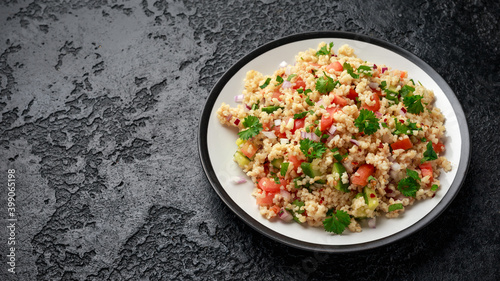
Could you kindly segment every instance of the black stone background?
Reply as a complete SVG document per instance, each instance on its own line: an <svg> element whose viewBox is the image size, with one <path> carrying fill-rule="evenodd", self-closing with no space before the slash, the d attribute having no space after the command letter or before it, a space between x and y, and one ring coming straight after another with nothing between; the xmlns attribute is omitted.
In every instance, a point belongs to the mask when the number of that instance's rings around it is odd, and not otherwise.
<svg viewBox="0 0 500 281"><path fill-rule="evenodd" d="M0 211L2 224L0 230L1 280L385 280L499 280L500 243L499 239L500 211L499 173L500 81L499 31L500 5L499 1L358 1L202 1L26 0L6 0L0 2ZM225 71L240 58L255 48L272 40L296 33L322 30L350 31L382 39L408 50L428 63L449 83L462 105L469 123L472 153L469 171L464 184L454 201L442 215L422 230L398 242L372 250L348 254L323 254L294 249L269 239L249 227L231 212L213 190L203 172L198 154L197 135L200 115L210 90ZM16 275L7 272L6 186L8 169L16 169Z"/></svg>

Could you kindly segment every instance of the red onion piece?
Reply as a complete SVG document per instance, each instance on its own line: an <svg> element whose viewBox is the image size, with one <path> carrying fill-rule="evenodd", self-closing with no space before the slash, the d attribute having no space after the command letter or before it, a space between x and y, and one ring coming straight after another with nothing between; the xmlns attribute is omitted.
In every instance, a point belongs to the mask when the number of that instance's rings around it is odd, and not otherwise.
<svg viewBox="0 0 500 281"><path fill-rule="evenodd" d="M276 137L275 133L273 132L275 131L262 131L262 135L263 133L267 138L271 139L275 139Z"/></svg>
<svg viewBox="0 0 500 281"><path fill-rule="evenodd" d="M378 87L378 83L374 82L372 82L367 85L372 89L376 89Z"/></svg>
<svg viewBox="0 0 500 281"><path fill-rule="evenodd" d="M280 126L281 122L281 119L277 119L275 120L274 121L274 125L276 126Z"/></svg>
<svg viewBox="0 0 500 281"><path fill-rule="evenodd" d="M320 139L316 134L312 132L308 133L304 131L301 131L301 138L304 139L309 139L315 141L319 141Z"/></svg>
<svg viewBox="0 0 500 281"><path fill-rule="evenodd" d="M406 112L402 109L404 108L401 108L399 113L400 113L401 116L406 116Z"/></svg>
<svg viewBox="0 0 500 281"><path fill-rule="evenodd" d="M373 69L377 69L377 65L375 63L373 66Z"/></svg>
<svg viewBox="0 0 500 281"><path fill-rule="evenodd" d="M232 178L232 182L236 184L240 184L245 183L248 181L245 178L237 176L236 176Z"/></svg>
<svg viewBox="0 0 500 281"><path fill-rule="evenodd" d="M376 217L368 219L368 226L371 228L376 228Z"/></svg>
<svg viewBox="0 0 500 281"><path fill-rule="evenodd" d="M291 82L286 80L286 81L283 82L282 87L283 89L287 89L292 87L292 83Z"/></svg>
<svg viewBox="0 0 500 281"><path fill-rule="evenodd" d="M381 118L383 116L382 113L381 113L377 111L376 110L375 115L379 118Z"/></svg>
<svg viewBox="0 0 500 281"><path fill-rule="evenodd" d="M229 122L231 120L232 116L232 114L229 114L226 118L227 121Z"/></svg>
<svg viewBox="0 0 500 281"><path fill-rule="evenodd" d="M237 118L234 122L235 125L238 126L240 122L240 119Z"/></svg>
<svg viewBox="0 0 500 281"><path fill-rule="evenodd" d="M381 69L382 73L383 73L389 69L386 67L384 67Z"/></svg>
<svg viewBox="0 0 500 281"><path fill-rule="evenodd" d="M293 218L293 217L288 211L283 208L282 207L278 213L279 218L284 221L287 222L291 221Z"/></svg>
<svg viewBox="0 0 500 281"><path fill-rule="evenodd" d="M234 101L238 103L241 103L243 101L244 95L242 94L240 95L238 95L234 97Z"/></svg>
<svg viewBox="0 0 500 281"><path fill-rule="evenodd" d="M330 135L334 135L336 131L337 127L336 129L336 126L332 125L328 130L328 131Z"/></svg>
<svg viewBox="0 0 500 281"><path fill-rule="evenodd" d="M350 143L351 142L356 145L359 146L360 146L360 145L359 141L358 141L354 139L350 139Z"/></svg>
<svg viewBox="0 0 500 281"><path fill-rule="evenodd" d="M281 138L280 141L281 144L284 145L289 143L289 139L283 138Z"/></svg>
<svg viewBox="0 0 500 281"><path fill-rule="evenodd" d="M291 196L290 192L289 192L285 190L280 190L280 193L284 200L286 201L290 201L291 197Z"/></svg>
<svg viewBox="0 0 500 281"><path fill-rule="evenodd" d="M246 104L245 105L246 109L250 110L251 108L252 107Z"/></svg>

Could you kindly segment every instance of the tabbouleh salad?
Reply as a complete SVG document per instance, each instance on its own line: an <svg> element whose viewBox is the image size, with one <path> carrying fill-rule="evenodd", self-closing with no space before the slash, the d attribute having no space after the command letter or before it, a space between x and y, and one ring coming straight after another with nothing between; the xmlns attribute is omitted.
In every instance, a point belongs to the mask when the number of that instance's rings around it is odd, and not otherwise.
<svg viewBox="0 0 500 281"><path fill-rule="evenodd" d="M440 187L439 177L441 170L451 171L451 163L443 156L444 117L439 109L433 106L434 93L409 77L407 72L368 62L356 57L352 48L345 44L335 52L332 44L320 43L317 49L310 49L295 56L295 64L282 63L273 75L265 75L253 70L246 73L243 94L235 96L236 108L223 103L216 113L222 124L237 127L239 131L234 159L256 186L252 193L262 215L268 219L278 218L282 220L322 227L327 231L340 234L347 228L353 232L361 231L360 221L367 220L370 227L375 227L375 217L384 215L389 218L397 217L416 201L432 198Z"/></svg>

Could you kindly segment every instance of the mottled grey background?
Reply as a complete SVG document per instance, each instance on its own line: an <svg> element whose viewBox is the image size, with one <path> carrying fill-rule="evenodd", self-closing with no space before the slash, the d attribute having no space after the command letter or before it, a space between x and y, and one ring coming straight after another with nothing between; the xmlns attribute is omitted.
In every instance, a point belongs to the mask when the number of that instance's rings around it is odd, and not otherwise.
<svg viewBox="0 0 500 281"><path fill-rule="evenodd" d="M1 280L399 280L498 280L500 255L499 129L500 123L500 23L500 5L498 1L357 1L200 1L28 0L5 0L0 3L0 210L2 224L0 230ZM204 175L198 155L197 136L199 119L210 89L230 66L253 49L272 40L295 33L320 30L350 31L382 39L408 50L427 62L448 82L462 104L470 127L472 150L470 168L464 185L454 201L440 217L422 230L396 243L369 251L349 254L322 254L297 250L275 242L254 231L234 215L217 196ZM6 227L7 169L16 169L16 216L16 276L7 272L7 231Z"/></svg>

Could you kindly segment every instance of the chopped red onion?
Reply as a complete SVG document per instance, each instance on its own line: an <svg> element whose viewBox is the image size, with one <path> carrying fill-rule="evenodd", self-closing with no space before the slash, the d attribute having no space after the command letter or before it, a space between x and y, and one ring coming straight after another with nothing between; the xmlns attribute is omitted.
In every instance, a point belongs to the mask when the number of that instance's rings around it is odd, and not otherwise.
<svg viewBox="0 0 500 281"><path fill-rule="evenodd" d="M244 95L242 94L240 95L238 95L234 97L234 101L238 103L241 103L243 101Z"/></svg>
<svg viewBox="0 0 500 281"><path fill-rule="evenodd" d="M234 122L235 125L238 126L240 122L240 119L237 118Z"/></svg>
<svg viewBox="0 0 500 281"><path fill-rule="evenodd" d="M282 68L287 66L289 64L285 61L282 61L279 66Z"/></svg>
<svg viewBox="0 0 500 281"><path fill-rule="evenodd" d="M289 67L288 65L285 69L285 75L288 75L286 76L290 75L291 71L290 65Z"/></svg>
<svg viewBox="0 0 500 281"><path fill-rule="evenodd" d="M381 70L382 74L383 73L389 69L387 67L383 67Z"/></svg>
<svg viewBox="0 0 500 281"><path fill-rule="evenodd" d="M328 131L330 135L334 135L336 131L337 127L336 129L336 126L332 125L328 130Z"/></svg>
<svg viewBox="0 0 500 281"><path fill-rule="evenodd" d="M286 80L285 80L282 85L282 86L283 89L287 89L292 87L292 83L290 81Z"/></svg>
<svg viewBox="0 0 500 281"><path fill-rule="evenodd" d="M280 193L284 200L286 201L290 201L291 197L291 196L290 192L289 192L285 190L280 190Z"/></svg>
<svg viewBox="0 0 500 281"><path fill-rule="evenodd" d="M262 131L262 135L263 133L267 138L271 139L275 139L276 137L275 133L273 132L275 131Z"/></svg>
<svg viewBox="0 0 500 281"><path fill-rule="evenodd" d="M320 98L316 103L316 105L320 107L322 104L323 106L323 98Z"/></svg>
<svg viewBox="0 0 500 281"><path fill-rule="evenodd" d="M245 105L246 109L251 110L251 106L250 106L246 104Z"/></svg>
<svg viewBox="0 0 500 281"><path fill-rule="evenodd" d="M284 145L289 143L289 139L283 138L281 138L280 141L281 144Z"/></svg>
<svg viewBox="0 0 500 281"><path fill-rule="evenodd" d="M281 122L281 119L277 119L275 120L274 121L274 125L276 126L280 126Z"/></svg>
<svg viewBox="0 0 500 281"><path fill-rule="evenodd" d="M239 176L236 176L232 178L232 182L236 184L240 184L245 183L248 181L244 178Z"/></svg>
<svg viewBox="0 0 500 281"><path fill-rule="evenodd" d="M402 116L406 116L406 113L403 109L402 107L400 110L400 115Z"/></svg>
<svg viewBox="0 0 500 281"><path fill-rule="evenodd" d="M304 131L301 131L301 138L304 139L308 139L318 142L316 141L320 141L320 138L313 132L308 133Z"/></svg>
<svg viewBox="0 0 500 281"><path fill-rule="evenodd" d="M373 69L377 69L377 65L375 63L373 66Z"/></svg>
<svg viewBox="0 0 500 281"><path fill-rule="evenodd" d="M371 228L376 228L376 217L375 217L368 219L368 226Z"/></svg>
<svg viewBox="0 0 500 281"><path fill-rule="evenodd" d="M232 114L229 114L226 118L227 121L229 122L231 120L232 116Z"/></svg>
<svg viewBox="0 0 500 281"><path fill-rule="evenodd" d="M351 142L356 145L359 146L360 146L360 145L359 141L358 141L354 139L350 139L350 143Z"/></svg>
<svg viewBox="0 0 500 281"><path fill-rule="evenodd" d="M291 221L293 218L293 216L285 209L283 208L282 207L278 213L279 218L284 221L287 222Z"/></svg>
<svg viewBox="0 0 500 281"><path fill-rule="evenodd" d="M376 89L378 87L378 83L374 82L372 82L367 85L372 89Z"/></svg>
<svg viewBox="0 0 500 281"><path fill-rule="evenodd" d="M383 116L382 113L381 113L377 111L376 110L375 115L379 118L381 118Z"/></svg>

